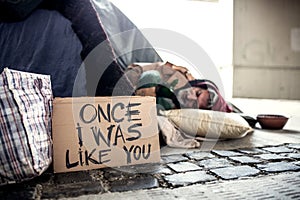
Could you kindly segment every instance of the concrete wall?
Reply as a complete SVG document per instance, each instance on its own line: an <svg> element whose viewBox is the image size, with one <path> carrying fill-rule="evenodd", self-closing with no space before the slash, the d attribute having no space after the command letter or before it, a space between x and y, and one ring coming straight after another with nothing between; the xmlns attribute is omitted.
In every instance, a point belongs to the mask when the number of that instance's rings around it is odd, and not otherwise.
<svg viewBox="0 0 300 200"><path fill-rule="evenodd" d="M233 80L233 97L239 97L268 98L279 99L300 99L300 0L234 0L234 44L233 63L234 67Z"/></svg>

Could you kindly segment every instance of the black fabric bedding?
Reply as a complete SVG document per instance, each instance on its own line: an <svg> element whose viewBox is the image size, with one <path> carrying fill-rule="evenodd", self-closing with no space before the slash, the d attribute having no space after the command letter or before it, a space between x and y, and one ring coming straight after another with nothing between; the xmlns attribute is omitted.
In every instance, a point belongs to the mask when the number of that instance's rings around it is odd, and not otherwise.
<svg viewBox="0 0 300 200"><path fill-rule="evenodd" d="M125 69L130 64L137 62L158 62L162 61L162 60L153 47L144 37L141 32L136 26L133 22L132 22L115 5L106 0L99 0L95 2L95 8L99 14L104 27L117 56L117 59L120 65Z"/></svg>
<svg viewBox="0 0 300 200"><path fill-rule="evenodd" d="M120 10L107 0L44 0L40 7L31 13L27 18L22 21L9 23L5 22L0 22L0 45L1 49L0 58L0 72L6 67L18 70L51 75L52 84L54 96L58 97L94 95L101 96L112 95L116 82L121 82L118 94L127 94L132 89L129 83L124 79L120 81L126 67L133 62L152 62L161 61L161 59L155 50L138 29ZM116 38L115 35L128 30L134 30L124 37L115 39L107 40L107 38ZM100 51L90 55L99 44L103 43L104 40L105 48ZM126 46L126 55L121 54ZM135 50L136 45L142 49ZM99 77L99 72L104 70L104 74L102 73ZM76 84L74 89L75 78Z"/></svg>

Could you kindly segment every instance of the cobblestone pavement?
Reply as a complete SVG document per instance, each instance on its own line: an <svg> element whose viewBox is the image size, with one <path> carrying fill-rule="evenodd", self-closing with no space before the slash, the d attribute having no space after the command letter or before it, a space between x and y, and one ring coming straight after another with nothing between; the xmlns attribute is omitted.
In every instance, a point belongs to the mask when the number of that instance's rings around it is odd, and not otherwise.
<svg viewBox="0 0 300 200"><path fill-rule="evenodd" d="M276 176L291 176L294 181L287 181L288 184L293 184L293 188L286 188L287 194L296 199L300 199L300 143L288 143L280 145L249 148L243 148L228 150L197 151L174 155L162 155L160 163L155 163L115 168L109 168L87 171L53 174L50 169L42 175L30 181L18 184L14 184L0 187L0 199L56 199L61 198L84 197L84 195L94 195L95 199L99 198L104 195L116 193L116 195L128 191L142 191L152 189L159 189L154 191L163 191L172 189L173 192L183 190L187 187L192 187L199 184L208 187L221 183L224 184L228 182L228 185L246 178L250 185L254 183L260 178ZM278 198L275 194L274 199ZM230 197L234 197L234 193Z"/></svg>

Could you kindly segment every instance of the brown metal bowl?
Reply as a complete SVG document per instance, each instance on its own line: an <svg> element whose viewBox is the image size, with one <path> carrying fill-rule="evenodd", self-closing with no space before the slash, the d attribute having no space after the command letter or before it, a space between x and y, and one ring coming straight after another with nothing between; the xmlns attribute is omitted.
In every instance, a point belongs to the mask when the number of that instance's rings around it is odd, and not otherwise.
<svg viewBox="0 0 300 200"><path fill-rule="evenodd" d="M257 116L257 120L259 123L261 127L261 128L266 129L271 129L275 130L278 129L282 129L285 125L287 122L289 118L286 117L282 115L266 114L260 114L258 115Z"/></svg>

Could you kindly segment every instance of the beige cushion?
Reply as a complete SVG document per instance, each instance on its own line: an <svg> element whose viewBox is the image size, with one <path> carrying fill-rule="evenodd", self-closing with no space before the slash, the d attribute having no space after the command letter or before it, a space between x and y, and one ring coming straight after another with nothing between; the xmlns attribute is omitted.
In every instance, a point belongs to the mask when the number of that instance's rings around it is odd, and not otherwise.
<svg viewBox="0 0 300 200"><path fill-rule="evenodd" d="M174 109L176 110L161 111L160 113L165 116L177 127L181 130L190 135L203 137L207 138L218 139L227 139L240 138L253 131L253 130L249 125L246 120L236 113L228 113L208 110L194 109Z"/></svg>

